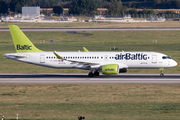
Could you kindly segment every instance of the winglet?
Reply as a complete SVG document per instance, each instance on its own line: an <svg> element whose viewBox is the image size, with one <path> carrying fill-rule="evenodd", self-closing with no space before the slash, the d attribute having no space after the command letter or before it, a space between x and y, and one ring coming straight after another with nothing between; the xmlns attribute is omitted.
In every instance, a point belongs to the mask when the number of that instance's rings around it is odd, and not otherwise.
<svg viewBox="0 0 180 120"><path fill-rule="evenodd" d="M84 46L83 48L84 52L89 52Z"/></svg>
<svg viewBox="0 0 180 120"><path fill-rule="evenodd" d="M58 59L65 59L63 58L57 54L58 53L53 52L54 54L57 58Z"/></svg>

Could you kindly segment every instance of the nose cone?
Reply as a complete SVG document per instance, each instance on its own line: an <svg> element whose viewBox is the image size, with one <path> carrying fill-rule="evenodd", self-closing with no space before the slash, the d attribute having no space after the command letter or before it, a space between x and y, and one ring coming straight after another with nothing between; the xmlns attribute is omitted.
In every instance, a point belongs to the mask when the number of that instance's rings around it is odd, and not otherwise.
<svg viewBox="0 0 180 120"><path fill-rule="evenodd" d="M173 66L171 67L177 66L177 62L173 60L170 62L170 66Z"/></svg>

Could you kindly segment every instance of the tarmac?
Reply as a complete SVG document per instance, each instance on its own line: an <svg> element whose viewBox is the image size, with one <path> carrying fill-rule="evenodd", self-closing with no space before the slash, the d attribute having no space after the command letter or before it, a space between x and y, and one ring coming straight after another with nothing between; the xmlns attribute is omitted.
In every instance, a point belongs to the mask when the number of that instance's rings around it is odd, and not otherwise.
<svg viewBox="0 0 180 120"><path fill-rule="evenodd" d="M180 27L144 27L142 28L21 28L22 31L167 31L176 30L180 30ZM9 32L9 28L0 28L0 32Z"/></svg>
<svg viewBox="0 0 180 120"><path fill-rule="evenodd" d="M6 83L13 84L179 84L180 82L180 74L164 74L166 75L162 77L158 74L129 74L109 75L102 75L94 77L88 77L87 73L0 73L0 84Z"/></svg>

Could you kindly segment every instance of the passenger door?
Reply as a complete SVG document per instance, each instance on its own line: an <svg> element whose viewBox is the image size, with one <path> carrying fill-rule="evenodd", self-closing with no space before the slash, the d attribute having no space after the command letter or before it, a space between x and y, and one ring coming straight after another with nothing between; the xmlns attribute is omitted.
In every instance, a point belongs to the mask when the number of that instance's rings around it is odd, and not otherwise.
<svg viewBox="0 0 180 120"><path fill-rule="evenodd" d="M40 63L45 63L45 56L46 55L42 54L40 56Z"/></svg>
<svg viewBox="0 0 180 120"><path fill-rule="evenodd" d="M157 63L157 55L152 55L152 63Z"/></svg>

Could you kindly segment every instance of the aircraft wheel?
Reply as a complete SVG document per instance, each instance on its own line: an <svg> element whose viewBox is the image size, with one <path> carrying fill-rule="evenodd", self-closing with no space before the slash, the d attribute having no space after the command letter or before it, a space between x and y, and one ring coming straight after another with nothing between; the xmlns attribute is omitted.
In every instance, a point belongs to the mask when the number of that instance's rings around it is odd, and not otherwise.
<svg viewBox="0 0 180 120"><path fill-rule="evenodd" d="M93 77L95 75L91 72L89 72L88 76L91 77Z"/></svg>
<svg viewBox="0 0 180 120"><path fill-rule="evenodd" d="M162 73L159 75L162 77L165 75Z"/></svg>
<svg viewBox="0 0 180 120"><path fill-rule="evenodd" d="M99 72L97 71L95 71L94 74L94 76L99 76Z"/></svg>

